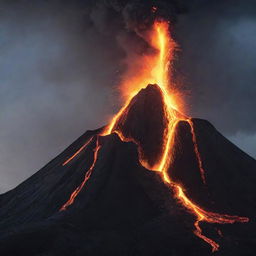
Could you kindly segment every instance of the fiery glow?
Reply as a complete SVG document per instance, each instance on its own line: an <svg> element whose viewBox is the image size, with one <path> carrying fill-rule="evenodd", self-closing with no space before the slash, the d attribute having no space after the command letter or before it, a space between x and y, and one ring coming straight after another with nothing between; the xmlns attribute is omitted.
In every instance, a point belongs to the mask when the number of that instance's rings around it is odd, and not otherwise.
<svg viewBox="0 0 256 256"><path fill-rule="evenodd" d="M174 90L171 90L171 84L168 80L168 73L170 66L169 60L173 60L176 45L169 35L167 22L155 22L149 37L149 43L158 51L155 54L142 56L140 60L141 66L141 70L129 70L127 73L121 86L123 94L126 98L126 102L121 110L114 116L109 125L101 134L103 136L108 135L114 132L118 134L121 140L126 141L132 141L138 145L139 155L141 151L140 145L132 138L126 138L120 130L115 130L115 126L121 116L127 114L127 108L132 98L143 88L149 84L157 84L161 90L165 107L165 117L168 121L168 125L165 129L163 141L163 152L158 163L153 168L149 168L149 165L144 158L143 162L140 158L140 163L146 168L159 172L164 182L173 189L178 200L182 205L196 217L194 234L212 246L212 251L218 250L219 246L216 242L202 234L202 230L199 225L202 221L210 223L217 223L222 224L240 222L247 222L250 220L246 217L232 216L206 211L197 205L187 197L182 186L173 182L169 175L169 171L172 167L173 150L176 131L177 126L180 121L186 121L190 126L194 148L203 182L205 183L205 172L203 168L200 154L198 147L193 123L191 119L180 114L182 111L182 102ZM97 140L93 163L87 172L83 181L75 190L71 195L68 201L62 206L61 210L64 210L73 203L75 198L84 186L91 175L96 162L100 147ZM90 141L82 147L71 157L62 165L64 165L70 161L75 157L91 142Z"/></svg>
<svg viewBox="0 0 256 256"><path fill-rule="evenodd" d="M168 171L171 166L172 158L172 150L174 142L176 128L179 121L186 121L190 126L194 148L203 182L205 183L205 172L202 166L202 160L199 152L192 120L191 119L178 114L177 110L181 112L181 101L169 88L170 83L168 80L168 69L170 64L169 61L174 59L173 58L176 45L173 40L169 37L168 30L168 23L164 22L156 22L153 27L150 39L151 45L159 51L155 56L144 56L140 61L146 65L141 71L137 70L136 75L131 75L129 72L129 76L122 85L122 88L126 95L128 95L127 100L123 107L113 118L110 124L105 130L102 135L107 135L116 132L123 141L132 140L132 139L124 137L120 131L114 130L115 125L118 121L119 117L123 115L132 97L138 93L143 88L149 84L157 84L160 88L163 96L165 107L165 115L168 121L168 125L166 129L164 140L164 150L160 161L156 164L152 170L160 172L164 182L170 185L175 190L176 196L180 203L196 217L194 234L212 246L212 251L218 250L219 246L216 242L202 234L202 230L198 224L202 221L210 223L217 223L222 224L238 222L247 222L250 220L246 217L232 216L210 212L204 210L194 203L185 195L184 190L180 185L174 183L168 174ZM147 169L149 165L145 160L140 163Z"/></svg>
<svg viewBox="0 0 256 256"><path fill-rule="evenodd" d="M187 198L187 197L184 193L182 187L176 184L172 185L175 187L176 191L176 195L177 197L187 209L194 213L197 218L196 222L194 223L195 229L194 233L199 237L208 243L212 246L212 250L213 252L217 250L218 250L219 246L216 242L202 234L202 230L199 225L200 222L203 221L210 223L227 224L232 224L236 222L241 222L241 223L250 221L247 217L231 216L224 214L220 214L206 211L197 206L197 205Z"/></svg>
<svg viewBox="0 0 256 256"><path fill-rule="evenodd" d="M197 143L196 135L195 134L194 125L191 119L188 119L187 121L189 124L191 129L192 139L194 147L194 149L196 156L199 166L199 168L202 180L204 184L206 184L205 171L203 167L202 161L199 151Z"/></svg>
<svg viewBox="0 0 256 256"><path fill-rule="evenodd" d="M170 62L174 57L174 55L176 44L170 37L168 32L169 24L166 22L160 21L162 22L155 22L149 37L150 44L157 50L157 54L142 56L140 60L141 65L143 65L140 71L128 71L124 77L124 81L121 85L121 89L126 99L126 102L119 112L113 117L108 126L102 134L103 135L107 135L114 131L113 129L119 118L123 113L129 104L131 100L138 92L149 84L157 84L161 89L163 95L164 103L166 107L166 116L168 116L169 123L166 129L166 133L172 129L174 121L178 119L176 110L182 111L182 103L181 98L177 96L177 92L169 88L169 82L168 78L169 72ZM164 139L164 148L165 148L163 156L160 162L151 169L160 171L166 163L171 137L167 135ZM146 161L142 161L145 168L150 168Z"/></svg>
<svg viewBox="0 0 256 256"><path fill-rule="evenodd" d="M94 156L93 161L89 169L86 173L83 181L72 193L70 196L69 200L61 207L60 211L66 210L68 206L69 206L73 203L75 199L82 189L86 183L89 179L92 173L97 160L98 154L98 152L101 146L99 145L98 138L96 140L96 145L94 151ZM88 144L91 140L89 140Z"/></svg>
<svg viewBox="0 0 256 256"><path fill-rule="evenodd" d="M132 57L132 61L128 56L127 60L128 70L124 75L120 86L121 92L125 102L129 102L131 98L135 96L140 90L144 88L149 84L158 84L164 92L169 94L168 98L169 100L168 105L175 109L179 109L181 112L182 103L179 97L175 96L179 93L173 89L171 90L168 86L168 70L170 70L170 64L169 60L174 58L175 48L176 50L176 43L168 35L168 28L169 26L167 22L159 22L154 23L152 31L145 36L148 42L152 48L156 49L157 54L153 50L151 54L147 54L143 55L138 59Z"/></svg>
<svg viewBox="0 0 256 256"><path fill-rule="evenodd" d="M62 164L64 166L74 159L78 154L86 148L93 138L92 136L81 148L77 151L68 159Z"/></svg>

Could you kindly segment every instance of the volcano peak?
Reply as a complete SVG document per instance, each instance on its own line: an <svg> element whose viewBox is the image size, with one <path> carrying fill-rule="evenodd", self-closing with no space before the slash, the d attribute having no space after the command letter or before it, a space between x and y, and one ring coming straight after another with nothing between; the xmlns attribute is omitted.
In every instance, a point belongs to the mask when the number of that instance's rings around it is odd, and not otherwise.
<svg viewBox="0 0 256 256"><path fill-rule="evenodd" d="M192 199L186 203L194 202L204 208L195 208L212 221L214 229L204 223L201 229L196 221L198 238L191 232L196 217L191 215L192 210L180 205L177 193L163 182L161 172L149 172L140 164L137 149L141 148L144 152L138 152L153 166L156 162L163 143L161 139L168 121L165 114L165 106L162 92L158 85L152 84L143 89L131 100L117 120L113 132L121 131L131 143L123 143L119 136L113 133L108 136L102 136L102 129L87 132L43 168L16 188L0 196L1 207L0 212L0 251L2 255L88 255L92 256L111 255L128 255L133 249L136 255L159 255L168 256L174 253L179 256L188 255L212 255L204 241L211 241L206 235L221 243L221 250L218 255L225 256L239 256L252 249L250 256L254 255L255 239L249 235L255 231L255 223L245 224L243 228L237 225L233 228L221 226L225 238L220 240L217 223L222 215L211 212L217 210L221 212L234 213L255 218L255 189L256 177L253 171L256 167L256 162L223 137L206 121L191 118L203 166L206 171L206 186L202 182L190 124L186 119L176 124L175 135L169 156L172 160L169 175L173 181L186 189L185 193ZM224 215L221 224L226 220L233 224L237 218L241 222L247 222L246 218ZM175 185L182 193L181 186ZM73 203L67 205L71 198ZM73 254L76 250L82 253ZM203 229L203 234L198 232Z"/></svg>
<svg viewBox="0 0 256 256"><path fill-rule="evenodd" d="M122 114L117 121L112 130L121 132L124 137L130 139L139 144L141 149L144 149L140 153L142 160L147 159L150 167L153 167L158 161L163 152L163 137L168 121L165 114L165 106L162 92L160 87L156 84L150 84L145 88L140 90L138 94L133 97Z"/></svg>
<svg viewBox="0 0 256 256"><path fill-rule="evenodd" d="M161 89L158 84L149 84L144 88L143 88L138 92L137 96L141 94L141 95L145 95L146 97L152 95L158 95L156 94L162 95L162 93Z"/></svg>

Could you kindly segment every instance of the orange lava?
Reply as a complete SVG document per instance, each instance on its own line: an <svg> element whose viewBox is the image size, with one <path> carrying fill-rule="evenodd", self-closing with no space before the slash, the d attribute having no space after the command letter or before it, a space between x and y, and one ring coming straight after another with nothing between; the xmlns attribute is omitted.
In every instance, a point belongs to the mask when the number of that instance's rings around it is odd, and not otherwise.
<svg viewBox="0 0 256 256"><path fill-rule="evenodd" d="M187 121L189 124L191 129L192 139L194 147L194 149L199 166L199 168L202 180L204 184L206 184L205 171L203 167L202 161L201 158L199 151L196 137L194 127L194 125L191 119L187 119Z"/></svg>
<svg viewBox="0 0 256 256"><path fill-rule="evenodd" d="M156 54L148 56L149 55L142 56L139 61L141 64L141 70L134 70L131 68L124 77L123 83L121 85L123 95L126 99L124 106L112 119L110 123L100 135L105 136L114 132L117 133L122 141L132 141L138 145L139 154L141 152L140 145L131 138L127 138L119 131L115 130L115 126L121 116L127 114L127 108L131 100L138 92L149 84L157 84L161 90L165 107L165 117L168 123L164 133L163 153L160 160L153 168L149 168L149 164L144 160L140 162L145 168L159 172L164 182L170 186L174 190L177 200L190 212L195 216L196 220L194 224L195 228L194 234L212 246L212 251L218 250L219 246L216 242L202 234L202 230L199 223L203 221L208 223L231 224L237 222L247 222L250 220L246 217L232 216L206 211L197 205L185 195L184 190L181 185L174 183L168 174L169 169L172 167L172 162L174 142L177 124L181 121L186 121L190 125L194 149L197 159L203 182L205 183L205 172L202 166L202 162L198 146L192 120L180 114L182 111L182 102L180 97L178 97L176 91L171 89L171 84L168 79L170 67L170 60L173 60L176 45L169 35L169 23L162 21L157 21L154 24L148 40L151 45L157 50ZM83 181L75 190L71 195L68 201L64 204L60 210L64 210L73 203L75 199L90 177L93 171L97 158L100 147L97 139L93 163L87 172ZM89 141L62 165L64 165L70 161L76 156L88 145Z"/></svg>
<svg viewBox="0 0 256 256"><path fill-rule="evenodd" d="M143 88L149 84L157 84L160 88L163 96L165 107L165 115L168 121L168 126L166 129L164 140L164 151L160 161L151 170L160 172L164 182L170 185L170 187L174 189L176 196L180 203L196 217L194 234L212 246L212 251L217 251L220 246L216 242L202 234L202 230L198 224L203 221L208 223L231 224L237 222L247 222L250 220L246 217L232 216L205 211L193 202L185 195L184 190L181 186L173 182L168 174L168 171L171 166L172 158L172 152L177 124L181 121L187 121L190 126L195 153L197 158L202 179L205 184L205 172L202 165L201 157L199 152L192 120L189 118L184 118L184 115L179 115L177 111L181 112L182 101L177 95L170 90L170 83L168 80L168 69L170 65L169 61L173 59L175 49L176 45L169 35L168 30L168 23L163 21L154 23L150 39L151 45L158 50L158 54L155 56L143 56L141 60L145 65L141 72L138 70L132 74L128 72L129 77L127 77L122 85L123 90L128 96L123 108L114 116L109 125L101 135L107 135L116 132L122 141L134 141L130 138L125 138L120 131L114 130L115 125L118 121L119 117L125 113L131 99L135 95ZM146 168L150 165L144 160L141 164Z"/></svg>
<svg viewBox="0 0 256 256"><path fill-rule="evenodd" d="M210 223L227 224L232 224L236 222L240 222L241 223L250 221L247 217L231 216L225 214L221 214L210 212L205 211L190 200L187 197L184 193L182 188L180 185L174 184L174 186L176 190L176 195L177 197L187 209L194 213L197 218L196 222L194 223L195 229L194 233L199 237L212 246L212 250L213 252L218 250L219 246L216 242L202 234L202 230L199 225L200 222L203 221Z"/></svg>
<svg viewBox="0 0 256 256"><path fill-rule="evenodd" d="M82 150L86 148L89 143L90 143L93 138L92 136L81 148L77 151L68 159L61 165L64 166L67 164L77 156Z"/></svg>
<svg viewBox="0 0 256 256"><path fill-rule="evenodd" d="M69 206L73 203L75 199L82 189L86 183L89 179L92 173L97 160L98 154L98 152L101 146L99 145L98 138L96 140L96 145L94 151L94 157L93 162L89 169L86 173L83 181L72 193L68 201L61 207L60 211L66 210L68 206ZM92 139L88 140L91 141L91 140Z"/></svg>

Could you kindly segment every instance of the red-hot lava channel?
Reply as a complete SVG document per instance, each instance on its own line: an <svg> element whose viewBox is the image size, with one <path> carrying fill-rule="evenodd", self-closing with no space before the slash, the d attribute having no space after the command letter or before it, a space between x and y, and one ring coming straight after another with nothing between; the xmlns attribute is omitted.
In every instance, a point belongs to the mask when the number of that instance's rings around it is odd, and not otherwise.
<svg viewBox="0 0 256 256"><path fill-rule="evenodd" d="M94 149L94 156L93 161L89 169L86 173L83 181L72 193L68 201L61 207L60 211L66 210L68 206L70 206L74 201L76 197L80 192L86 183L89 179L92 173L97 160L98 154L98 152L101 146L99 145L98 136L96 139L96 145ZM87 145L91 142L92 138L85 144ZM74 156L75 158L75 155Z"/></svg>
<svg viewBox="0 0 256 256"><path fill-rule="evenodd" d="M143 88L149 84L157 84L161 91L165 108L165 117L168 122L163 140L163 152L160 161L151 168L147 161L140 159L141 165L150 170L159 172L164 182L174 190L177 199L188 211L196 217L194 234L212 246L212 251L217 251L220 245L204 235L200 226L200 222L216 223L221 224L231 224L237 222L247 222L250 220L245 217L233 216L206 211L189 199L184 192L182 186L173 182L168 174L168 170L172 167L172 150L174 146L174 141L177 124L181 121L186 121L190 125L194 149L197 159L202 181L206 183L205 172L198 147L196 137L192 120L184 115L179 114L181 111L181 100L174 90L170 90L170 83L168 80L168 69L174 53L176 45L169 35L169 24L163 21L157 22L153 25L149 42L152 46L158 50L158 54L154 56L141 56L141 62L145 64L140 73L137 69L135 74L128 71L128 78L124 80L121 86L127 99L122 109L115 115L107 128L102 132L101 137L116 132L122 141L134 141L138 146L139 152L143 152L143 148L132 138L126 138L121 131L115 129L117 123L120 117L126 113L132 98ZM83 181L80 186L76 188L66 203L62 206L60 210L64 210L73 203L76 197L84 186L91 175L97 159L98 152L100 148L97 139L93 162L90 168L87 172ZM65 165L75 157L88 145L89 141L62 165Z"/></svg>
<svg viewBox="0 0 256 256"><path fill-rule="evenodd" d="M198 147L196 137L193 123L191 119L188 119L187 122L189 123L191 131L192 136L192 140L193 142L195 152L198 163L201 176L203 183L206 184L205 171L203 167L202 161L201 158Z"/></svg>
<svg viewBox="0 0 256 256"><path fill-rule="evenodd" d="M74 159L77 155L85 149L90 143L92 141L93 137L91 137L81 148L77 151L69 158L62 164L64 166Z"/></svg>

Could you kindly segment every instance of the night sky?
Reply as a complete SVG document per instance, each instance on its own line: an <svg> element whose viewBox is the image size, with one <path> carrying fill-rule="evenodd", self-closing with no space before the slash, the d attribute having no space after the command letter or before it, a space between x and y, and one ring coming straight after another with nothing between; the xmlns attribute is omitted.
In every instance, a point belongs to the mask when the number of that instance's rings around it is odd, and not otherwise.
<svg viewBox="0 0 256 256"><path fill-rule="evenodd" d="M146 18L151 1L49 1L39 0L31 1L0 1L0 161L0 193L13 188L48 162L88 129L95 129L107 123L113 113L117 111L121 103L118 99L118 83L125 69L123 62L126 57L142 53L144 45L137 33L137 24L142 22L141 17ZM214 1L208 0L187 1L160 1L155 1L159 6L159 14L172 20L173 35L179 46L175 63L175 72L177 81L186 101L188 114L209 120L221 132L250 155L256 158L256 50L256 1Z"/></svg>

